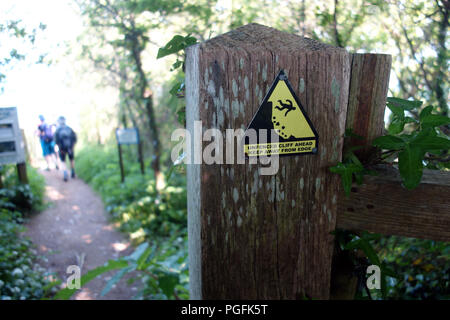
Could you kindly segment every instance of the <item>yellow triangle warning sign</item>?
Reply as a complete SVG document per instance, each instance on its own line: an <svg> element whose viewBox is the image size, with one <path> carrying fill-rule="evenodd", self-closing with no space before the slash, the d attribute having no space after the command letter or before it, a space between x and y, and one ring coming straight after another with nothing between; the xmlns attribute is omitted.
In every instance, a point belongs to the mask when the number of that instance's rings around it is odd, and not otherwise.
<svg viewBox="0 0 450 320"><path fill-rule="evenodd" d="M244 151L247 157L274 155L284 155L313 154L317 153L318 143L318 134L306 113L298 98L292 88L283 70L281 70L275 79L270 89L248 127L245 136ZM262 137L263 133L267 136Z"/></svg>

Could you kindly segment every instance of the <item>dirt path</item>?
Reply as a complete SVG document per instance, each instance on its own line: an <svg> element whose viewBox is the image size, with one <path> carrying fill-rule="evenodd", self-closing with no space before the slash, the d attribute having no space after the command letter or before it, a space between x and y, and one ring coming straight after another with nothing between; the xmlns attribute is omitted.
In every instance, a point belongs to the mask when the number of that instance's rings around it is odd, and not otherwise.
<svg viewBox="0 0 450 320"><path fill-rule="evenodd" d="M69 265L79 265L84 257L84 262L82 266L82 274L89 270L102 265L109 260L129 254L132 250L130 244L121 233L119 233L109 221L101 200L92 190L89 186L79 179L71 179L67 182L62 181L62 172L53 170L49 172L41 171L46 181L46 200L52 203L50 207L44 211L33 216L27 224L25 235L30 237L37 246L38 253L47 257L48 261L44 267L55 273L65 282L69 275L65 272ZM131 299L136 295L138 288L134 285L129 287L123 278L104 298L99 296L107 281L114 275L116 271L111 271L98 278L93 280L78 292L73 298L79 300L104 299L112 300L123 299Z"/></svg>

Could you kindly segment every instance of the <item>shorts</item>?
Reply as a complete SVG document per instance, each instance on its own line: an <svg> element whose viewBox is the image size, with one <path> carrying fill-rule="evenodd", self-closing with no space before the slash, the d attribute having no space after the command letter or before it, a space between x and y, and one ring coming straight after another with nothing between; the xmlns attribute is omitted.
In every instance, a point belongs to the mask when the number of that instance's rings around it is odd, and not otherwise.
<svg viewBox="0 0 450 320"><path fill-rule="evenodd" d="M72 149L66 150L59 149L59 156L61 161L64 162L65 162L66 158L66 154L67 156L68 154L69 160L74 160L74 154L73 147Z"/></svg>
<svg viewBox="0 0 450 320"><path fill-rule="evenodd" d="M54 141L46 142L43 140L41 140L41 145L43 153L44 158L45 157L47 156L55 153L54 148Z"/></svg>

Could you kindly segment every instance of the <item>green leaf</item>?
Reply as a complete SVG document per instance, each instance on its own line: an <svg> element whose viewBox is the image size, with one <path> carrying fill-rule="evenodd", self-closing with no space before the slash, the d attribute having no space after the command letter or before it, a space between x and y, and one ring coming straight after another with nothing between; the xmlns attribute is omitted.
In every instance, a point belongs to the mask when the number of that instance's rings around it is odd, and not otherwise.
<svg viewBox="0 0 450 320"><path fill-rule="evenodd" d="M188 35L184 37L180 35L175 35L163 48L159 48L157 56L157 60L168 55L176 53L197 42L196 38L192 37L193 36Z"/></svg>
<svg viewBox="0 0 450 320"><path fill-rule="evenodd" d="M411 146L421 148L425 152L429 152L434 153L439 150L450 150L450 140L442 137L438 137L434 129L429 128L428 130L422 130L410 143Z"/></svg>
<svg viewBox="0 0 450 320"><path fill-rule="evenodd" d="M398 159L399 163L399 171L401 176L403 180L404 186L408 189L414 189L420 182L422 176L423 170L423 166L422 159L423 161L424 151L420 147L416 147L407 145L403 151L399 153Z"/></svg>
<svg viewBox="0 0 450 320"><path fill-rule="evenodd" d="M352 177L353 173L360 172L364 170L364 169L361 165L357 165L353 163L347 163L345 164L341 162L340 161L337 165L329 168L330 172L339 174L341 177L342 182L345 194L349 197L351 189L352 181Z"/></svg>
<svg viewBox="0 0 450 320"><path fill-rule="evenodd" d="M182 60L178 60L172 65L171 70L172 71L176 70L178 68L183 65L184 62Z"/></svg>
<svg viewBox="0 0 450 320"><path fill-rule="evenodd" d="M176 286L180 281L178 273L173 272L166 270L161 271L162 274L158 276L158 282L159 286L165 295L169 298L173 296L174 294L174 290Z"/></svg>
<svg viewBox="0 0 450 320"><path fill-rule="evenodd" d="M431 115L431 113L433 110L433 106L429 106L425 107L420 113L419 118L421 120L425 117L429 115Z"/></svg>
<svg viewBox="0 0 450 320"><path fill-rule="evenodd" d="M396 273L383 262L380 267L381 271L387 276L394 278L400 278Z"/></svg>
<svg viewBox="0 0 450 320"><path fill-rule="evenodd" d="M404 116L404 109L395 105L391 104L388 103L387 106L391 111L394 115L400 118L403 118Z"/></svg>
<svg viewBox="0 0 450 320"><path fill-rule="evenodd" d="M363 251L368 258L372 264L379 265L381 264L378 256L376 252L370 243L370 242L363 238L358 238L360 239L354 240L352 241L345 246L346 249L359 249Z"/></svg>
<svg viewBox="0 0 450 320"><path fill-rule="evenodd" d="M115 274L107 283L100 295L101 295L102 298L105 295L112 289L113 285L120 281L120 280L126 273L134 270L135 268L132 266L130 266L122 269Z"/></svg>
<svg viewBox="0 0 450 320"><path fill-rule="evenodd" d="M147 259L150 255L155 249L155 247L151 246L153 247L148 247L142 254L138 259L137 262L137 268L138 270L142 270L142 266L146 263Z"/></svg>
<svg viewBox="0 0 450 320"><path fill-rule="evenodd" d="M422 101L418 101L408 100L392 97L387 97L388 107L389 105L401 108L404 110L412 110L418 108L422 105L423 102Z"/></svg>
<svg viewBox="0 0 450 320"><path fill-rule="evenodd" d="M420 121L423 128L436 127L444 125L450 124L450 118L445 116L440 115L428 114L430 115L423 116Z"/></svg>
<svg viewBox="0 0 450 320"><path fill-rule="evenodd" d="M180 124L184 125L186 120L186 110L184 106L183 107L179 109L176 113L177 115L177 119Z"/></svg>
<svg viewBox="0 0 450 320"><path fill-rule="evenodd" d="M406 122L404 118L405 117L400 118L395 116L394 117L389 125L388 130L389 133L393 135L398 134L402 132L404 128L404 126Z"/></svg>
<svg viewBox="0 0 450 320"><path fill-rule="evenodd" d="M170 89L169 93L174 96L179 97L181 93L182 94L183 94L183 90L185 85L184 82L178 82Z"/></svg>
<svg viewBox="0 0 450 320"><path fill-rule="evenodd" d="M405 123L417 123L419 122L415 119L411 117L405 117L404 119Z"/></svg>
<svg viewBox="0 0 450 320"><path fill-rule="evenodd" d="M147 249L149 245L147 242L144 242L136 248L134 252L128 256L124 258L125 260L137 262L140 257L144 254Z"/></svg>
<svg viewBox="0 0 450 320"><path fill-rule="evenodd" d="M390 135L386 135L388 136L380 136L373 140L373 145L382 148L382 149L399 150L403 149L405 147L405 143L403 139Z"/></svg>
<svg viewBox="0 0 450 320"><path fill-rule="evenodd" d="M128 266L128 262L124 260L109 260L105 265L101 266L89 271L81 277L80 281L81 287L82 287L92 280L104 273L112 270L124 268ZM57 293L53 299L56 300L69 300L72 296L78 289L74 289L64 288Z"/></svg>

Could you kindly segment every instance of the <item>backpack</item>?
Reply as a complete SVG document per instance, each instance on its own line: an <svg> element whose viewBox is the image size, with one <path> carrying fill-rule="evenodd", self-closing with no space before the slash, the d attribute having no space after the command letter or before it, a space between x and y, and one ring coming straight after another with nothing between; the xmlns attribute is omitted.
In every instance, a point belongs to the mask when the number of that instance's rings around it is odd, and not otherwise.
<svg viewBox="0 0 450 320"><path fill-rule="evenodd" d="M51 126L47 124L44 124L39 127L39 130L44 133L42 136L43 140L48 143L49 141L50 143L53 139L53 133L52 128Z"/></svg>
<svg viewBox="0 0 450 320"><path fill-rule="evenodd" d="M73 139L72 130L70 127L66 126L63 126L59 128L58 133L58 139L60 144L60 148L62 148L64 150L68 150L72 148L74 142Z"/></svg>

